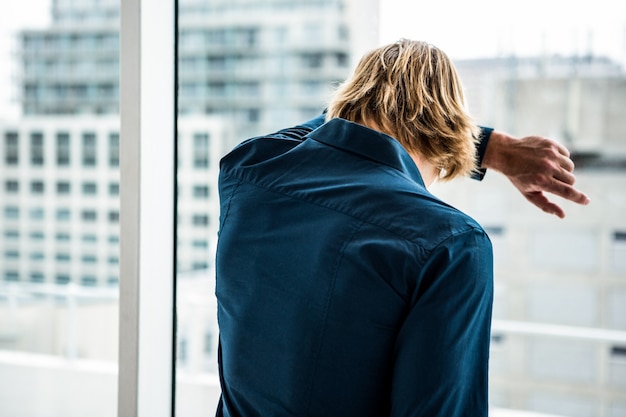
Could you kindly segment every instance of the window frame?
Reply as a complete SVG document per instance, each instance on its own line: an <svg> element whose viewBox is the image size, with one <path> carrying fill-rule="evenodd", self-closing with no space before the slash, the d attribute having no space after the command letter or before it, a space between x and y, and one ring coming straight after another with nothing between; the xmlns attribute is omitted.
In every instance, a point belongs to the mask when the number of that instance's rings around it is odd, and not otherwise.
<svg viewBox="0 0 626 417"><path fill-rule="evenodd" d="M157 417L174 415L175 336L174 323L176 232L176 185L174 180L176 165L176 101L175 94L176 62L177 0L123 0L120 5L120 246L120 295L118 399L118 416ZM169 188L172 193L162 193Z"/></svg>

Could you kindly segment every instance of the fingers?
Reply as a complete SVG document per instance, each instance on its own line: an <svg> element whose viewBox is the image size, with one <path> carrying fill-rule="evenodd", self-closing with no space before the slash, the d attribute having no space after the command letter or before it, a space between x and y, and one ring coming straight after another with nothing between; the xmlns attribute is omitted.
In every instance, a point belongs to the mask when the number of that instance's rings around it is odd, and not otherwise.
<svg viewBox="0 0 626 417"><path fill-rule="evenodd" d="M570 155L570 153L568 149L563 145L557 142L552 141L561 155L563 155L569 159Z"/></svg>
<svg viewBox="0 0 626 417"><path fill-rule="evenodd" d="M553 178L559 181L568 185L572 185L575 183L576 179L575 175L572 172L561 169L560 169L554 173Z"/></svg>
<svg viewBox="0 0 626 417"><path fill-rule="evenodd" d="M568 172L573 172L575 167L574 163L570 158L570 157L565 155L560 158L559 159L559 166Z"/></svg>
<svg viewBox="0 0 626 417"><path fill-rule="evenodd" d="M570 178L570 182L563 181L559 178L555 178L555 180L550 182L543 190L555 195L559 196L570 201L583 205L587 205L590 201L589 197L583 193L572 186L574 184L575 178ZM568 174L572 177L574 175Z"/></svg>
<svg viewBox="0 0 626 417"><path fill-rule="evenodd" d="M545 212L549 214L553 214L560 218L564 218L565 214L564 210L556 204L548 200L542 192L533 192L524 194L527 200Z"/></svg>

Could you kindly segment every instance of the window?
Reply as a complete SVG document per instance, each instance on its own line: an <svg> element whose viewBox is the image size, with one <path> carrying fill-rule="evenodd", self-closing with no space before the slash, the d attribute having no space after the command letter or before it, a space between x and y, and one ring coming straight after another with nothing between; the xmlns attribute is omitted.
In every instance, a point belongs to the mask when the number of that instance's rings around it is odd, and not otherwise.
<svg viewBox="0 0 626 417"><path fill-rule="evenodd" d="M209 186L205 185L197 185L193 187L193 194L194 198L201 199L208 199L209 197Z"/></svg>
<svg viewBox="0 0 626 417"><path fill-rule="evenodd" d="M56 220L61 221L69 221L71 217L71 213L70 209L66 208L60 208L56 210L55 216Z"/></svg>
<svg viewBox="0 0 626 417"><path fill-rule="evenodd" d="M5 230L3 234L4 238L8 240L14 240L19 239L20 235L20 232L17 230L13 230L9 229L11 230Z"/></svg>
<svg viewBox="0 0 626 417"><path fill-rule="evenodd" d="M19 151L18 132L5 132L5 161L6 165L17 165L19 162Z"/></svg>
<svg viewBox="0 0 626 417"><path fill-rule="evenodd" d="M45 215L45 211L43 208L39 207L34 207L36 208L31 208L29 211L29 218L32 220L40 220L44 219Z"/></svg>
<svg viewBox="0 0 626 417"><path fill-rule="evenodd" d="M8 249L10 250L5 250L4 255L5 258L8 259L19 259L20 257L20 253L18 250L12 249Z"/></svg>
<svg viewBox="0 0 626 417"><path fill-rule="evenodd" d="M317 69L322 67L323 57L323 55L319 53L314 53L312 54L303 54L302 57L302 65L304 68L311 69Z"/></svg>
<svg viewBox="0 0 626 417"><path fill-rule="evenodd" d="M207 227L209 224L209 216L207 215L201 214L197 214L192 216L192 224L195 226Z"/></svg>
<svg viewBox="0 0 626 417"><path fill-rule="evenodd" d="M179 336L178 349L178 361L181 365L185 365L187 361L188 351L187 353L188 347L188 343L186 338L182 336L180 338Z"/></svg>
<svg viewBox="0 0 626 417"><path fill-rule="evenodd" d="M238 94L242 96L250 96L254 97L259 95L260 91L260 86L258 82L243 82L239 84L238 89L239 89Z"/></svg>
<svg viewBox="0 0 626 417"><path fill-rule="evenodd" d="M42 252L31 252L29 255L29 259L32 261L41 261L41 260L45 259L44 253Z"/></svg>
<svg viewBox="0 0 626 417"><path fill-rule="evenodd" d="M208 248L209 245L207 240L193 240L192 242L192 246L195 248L200 248L205 249L203 248Z"/></svg>
<svg viewBox="0 0 626 417"><path fill-rule="evenodd" d="M206 133L195 133L194 136L194 149L193 164L194 168L205 169L209 167L209 135Z"/></svg>
<svg viewBox="0 0 626 417"><path fill-rule="evenodd" d="M94 182L84 182L82 185L82 193L85 195L96 195L97 193L97 184Z"/></svg>
<svg viewBox="0 0 626 417"><path fill-rule="evenodd" d="M97 212L94 210L83 210L81 213L81 219L86 222L95 222L97 219Z"/></svg>
<svg viewBox="0 0 626 417"><path fill-rule="evenodd" d="M63 285L65 285L69 283L70 281L70 275L66 274L56 274L55 279L56 284Z"/></svg>
<svg viewBox="0 0 626 417"><path fill-rule="evenodd" d="M114 244L118 244L119 242L119 236L117 235L109 235L108 240L109 243Z"/></svg>
<svg viewBox="0 0 626 417"><path fill-rule="evenodd" d="M7 219L18 219L19 217L20 211L19 207L15 206L6 206L4 209L4 217Z"/></svg>
<svg viewBox="0 0 626 417"><path fill-rule="evenodd" d="M192 270L203 270L208 269L208 263L205 261L197 261L192 263Z"/></svg>
<svg viewBox="0 0 626 417"><path fill-rule="evenodd" d="M29 237L33 240L41 240L45 239L45 235L44 232L38 231L33 231L35 232L30 232Z"/></svg>
<svg viewBox="0 0 626 417"><path fill-rule="evenodd" d="M348 55L345 53L338 53L337 52L336 57L337 66L343 68L347 68L349 63Z"/></svg>
<svg viewBox="0 0 626 417"><path fill-rule="evenodd" d="M108 219L110 223L118 223L119 221L119 211L115 210L113 210L108 212Z"/></svg>
<svg viewBox="0 0 626 417"><path fill-rule="evenodd" d="M106 238L113 230L105 216L106 211L119 207L117 196L109 197L107 185L119 178L118 167L109 167L109 133L118 131L119 52L118 19L99 20L103 12L121 8L121 0L44 0L31 3L25 7L0 1L0 67L11 72L10 88L0 88L0 99L3 103L0 119L0 288L0 322L0 348L15 351L16 356L2 359L2 367L14 369L21 377L10 400L0 400L0 415L25 415L50 414L67 404L61 391L76 391L64 382L68 369L85 361L96 360L112 370L117 363L117 331L118 291L114 288L90 288L73 291L72 284L81 285L81 277L87 277L85 283L105 287L106 277L116 275L117 265L109 265L106 258L119 252L119 246L106 244ZM106 381L92 381L89 370L78 384L85 394L70 406L78 415L89 415L97 401L98 392L116 392L117 378L110 378ZM107 323L90 334L81 330L84 320L90 320L88 311L94 308L114 314L104 314L95 321ZM97 410L106 415L115 414L115 397ZM83 182L93 182L97 186L95 197L83 195ZM98 257L97 263L82 263L81 255L89 251ZM53 369L35 358L41 354L60 364ZM83 210L93 211L98 219L85 222L81 216ZM37 376L44 370L51 377L42 379ZM95 114L100 111L111 113L103 117ZM93 187L87 186L85 192L92 193ZM100 239L92 244L93 235ZM83 241L83 235L93 234Z"/></svg>
<svg viewBox="0 0 626 417"><path fill-rule="evenodd" d="M212 332L211 331L207 331L204 335L204 349L203 349L205 354L210 354L213 350L213 343L214 337Z"/></svg>
<svg viewBox="0 0 626 417"><path fill-rule="evenodd" d="M42 166L44 163L44 140L43 133L39 132L33 132L30 136L30 142L31 150L30 148L31 156L31 164L34 166Z"/></svg>
<svg viewBox="0 0 626 417"><path fill-rule="evenodd" d="M617 274L622 274L623 277L626 272L626 231L619 230L621 231L614 231L610 249L611 259L611 269Z"/></svg>
<svg viewBox="0 0 626 417"><path fill-rule="evenodd" d="M82 134L82 162L83 166L88 167L92 167L96 165L97 161L97 142L95 133L87 132Z"/></svg>
<svg viewBox="0 0 626 417"><path fill-rule="evenodd" d="M42 181L32 181L31 184L31 192L34 194L43 194L45 187L44 182Z"/></svg>
<svg viewBox="0 0 626 417"><path fill-rule="evenodd" d="M81 258L82 263L93 264L97 263L97 257L94 255L83 255Z"/></svg>
<svg viewBox="0 0 626 417"><path fill-rule="evenodd" d="M119 167L119 133L111 133L109 136L109 165L112 167Z"/></svg>
<svg viewBox="0 0 626 417"><path fill-rule="evenodd" d="M56 185L56 190L57 194L61 195L65 195L70 194L71 190L71 183L66 181L58 181Z"/></svg>
<svg viewBox="0 0 626 417"><path fill-rule="evenodd" d="M107 262L110 264L115 265L119 264L119 257L115 255L116 256L110 256L107 258Z"/></svg>
<svg viewBox="0 0 626 417"><path fill-rule="evenodd" d="M56 136L56 146L57 144L56 153L56 161L58 166L66 166L70 165L71 152L70 141L70 137L69 133L63 132L59 132Z"/></svg>
<svg viewBox="0 0 626 417"><path fill-rule="evenodd" d="M93 234L83 234L81 237L82 242L89 243L93 243L97 242L97 235Z"/></svg>
<svg viewBox="0 0 626 417"><path fill-rule="evenodd" d="M95 276L91 275L86 275L81 277L81 285L86 286L92 287L97 285L97 279Z"/></svg>
<svg viewBox="0 0 626 417"><path fill-rule="evenodd" d="M260 110L257 108L251 108L249 109L245 109L243 112L244 116L244 120L249 123L255 123L259 122L260 118Z"/></svg>
<svg viewBox="0 0 626 417"><path fill-rule="evenodd" d="M119 183L117 182L113 182L109 183L109 195L112 196L118 196L119 194Z"/></svg>
<svg viewBox="0 0 626 417"><path fill-rule="evenodd" d="M17 271L12 270L8 270L4 272L4 280L7 281L19 281L19 272Z"/></svg>
<svg viewBox="0 0 626 417"><path fill-rule="evenodd" d="M70 262L71 258L70 254L69 253L61 252L60 253L56 253L55 256L56 261L66 263L66 262Z"/></svg>
<svg viewBox="0 0 626 417"><path fill-rule="evenodd" d="M11 194L19 192L19 182L16 180L6 180L5 183L5 189L6 193Z"/></svg>
<svg viewBox="0 0 626 417"><path fill-rule="evenodd" d="M69 233L59 232L55 234L55 238L57 241L64 242L70 241L70 237L71 238Z"/></svg>

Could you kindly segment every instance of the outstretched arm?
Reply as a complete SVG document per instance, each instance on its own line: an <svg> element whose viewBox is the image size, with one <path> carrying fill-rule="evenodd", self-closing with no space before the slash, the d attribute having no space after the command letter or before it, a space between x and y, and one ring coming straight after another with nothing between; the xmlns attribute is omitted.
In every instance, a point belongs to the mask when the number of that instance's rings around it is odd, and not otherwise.
<svg viewBox="0 0 626 417"><path fill-rule="evenodd" d="M563 146L549 139L538 136L529 136L518 139L505 133L494 130L488 139L487 145L483 155L480 168L487 168L495 170L505 175L522 194L527 200L547 213L556 215L561 218L565 218L565 212L561 207L548 199L545 193L550 193L579 204L585 205L589 203L589 198L583 193L575 188L574 164L570 158L569 151Z"/></svg>

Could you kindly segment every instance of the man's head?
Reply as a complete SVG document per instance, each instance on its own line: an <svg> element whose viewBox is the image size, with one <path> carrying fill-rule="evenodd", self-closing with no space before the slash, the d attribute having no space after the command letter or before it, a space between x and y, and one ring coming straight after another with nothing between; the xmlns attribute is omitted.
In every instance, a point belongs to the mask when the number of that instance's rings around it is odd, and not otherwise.
<svg viewBox="0 0 626 417"><path fill-rule="evenodd" d="M470 173L475 167L475 138L478 130L465 108L464 97L459 77L451 61L445 53L428 43L403 39L395 43L381 47L366 54L358 64L352 76L340 86L328 107L327 119L338 117L358 123L373 125L394 137L412 154L418 154L437 168L441 179L447 180Z"/></svg>

